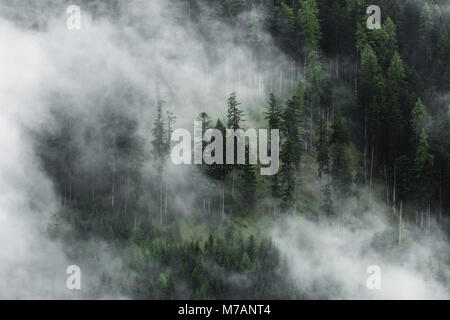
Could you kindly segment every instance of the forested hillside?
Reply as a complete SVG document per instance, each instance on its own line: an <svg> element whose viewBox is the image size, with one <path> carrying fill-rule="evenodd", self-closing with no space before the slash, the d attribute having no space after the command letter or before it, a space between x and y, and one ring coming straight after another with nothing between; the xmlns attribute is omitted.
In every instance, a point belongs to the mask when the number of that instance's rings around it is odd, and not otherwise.
<svg viewBox="0 0 450 320"><path fill-rule="evenodd" d="M448 251L450 200L450 6L449 0L173 0L144 4L140 1L79 0L78 4L88 19L89 28L71 39L69 59L57 58L58 70L71 73L75 80L65 80L41 94L46 108L40 124L28 129L39 166L51 182L58 202L46 228L52 240L61 242L66 256L97 280L83 285L88 297L116 296L137 299L235 299L450 298L450 262ZM275 176L260 175L261 164L173 165L170 154L175 143L170 137L176 128L193 129L193 120L201 121L204 130L214 128L225 134L226 129L280 129L280 169ZM378 293L366 289L366 267L375 264L386 270L385 290ZM371 4L381 7L382 28L369 30L367 9ZM40 19L30 27L24 18L18 25L45 33L55 26ZM45 10L50 15L60 7L50 1Z"/></svg>

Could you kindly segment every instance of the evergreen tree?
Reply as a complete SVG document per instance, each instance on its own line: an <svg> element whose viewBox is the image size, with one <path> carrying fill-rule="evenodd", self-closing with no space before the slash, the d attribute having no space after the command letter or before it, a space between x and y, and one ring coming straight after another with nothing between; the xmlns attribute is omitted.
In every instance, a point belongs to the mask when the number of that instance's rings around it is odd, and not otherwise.
<svg viewBox="0 0 450 320"><path fill-rule="evenodd" d="M244 112L237 107L241 104L237 100L235 92L233 92L228 99L227 106L228 104L227 117L227 121L228 119L227 125L228 129L236 130L240 129L241 122L245 120L243 118ZM235 169L239 168L239 165L237 163L237 140L240 137L235 137L234 150L234 164L230 167L232 167L232 186L231 195L234 196L235 184L236 176Z"/></svg>
<svg viewBox="0 0 450 320"><path fill-rule="evenodd" d="M235 130L240 129L240 125L243 120L244 122L243 116L244 118L244 112L237 107L241 104L237 101L236 95L233 91L228 99L227 106L228 106L227 117L228 122L227 123L227 128Z"/></svg>
<svg viewBox="0 0 450 320"><path fill-rule="evenodd" d="M277 103L275 95L271 92L269 100L269 104L265 113L265 118L268 122L269 126L269 130L276 129L280 130L282 125L282 110L281 106ZM278 174L270 176L270 192L273 202L274 200L273 207L274 215L276 215L278 198L280 197L280 184Z"/></svg>
<svg viewBox="0 0 450 320"><path fill-rule="evenodd" d="M326 123L322 117L320 116L317 131L319 132L317 133L318 139L316 148L317 150L317 155L318 171L318 175L321 182L323 174L329 174L329 144L328 129Z"/></svg>
<svg viewBox="0 0 450 320"><path fill-rule="evenodd" d="M419 97L412 111L411 112L411 121L410 119L412 129L415 136L417 138L419 137L421 133L425 126L425 121L427 117L427 113L425 105L423 104L421 99ZM414 139L417 140L419 139Z"/></svg>
<svg viewBox="0 0 450 320"><path fill-rule="evenodd" d="M351 170L348 152L348 141L349 139L348 132L340 116L336 116L332 128L331 144L332 144L331 158L332 162L331 169L331 174L333 187L339 198L346 197L350 195L352 179Z"/></svg>
<svg viewBox="0 0 450 320"><path fill-rule="evenodd" d="M434 26L431 8L427 2L425 2L422 9L420 16L419 29L419 45L422 53L425 59L425 64L427 67L430 62L432 57L432 53L431 34Z"/></svg>

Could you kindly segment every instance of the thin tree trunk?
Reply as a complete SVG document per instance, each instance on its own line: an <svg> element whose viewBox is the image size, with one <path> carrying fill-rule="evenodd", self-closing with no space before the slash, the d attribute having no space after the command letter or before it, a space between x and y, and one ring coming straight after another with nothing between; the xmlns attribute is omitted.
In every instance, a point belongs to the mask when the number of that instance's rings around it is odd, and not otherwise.
<svg viewBox="0 0 450 320"><path fill-rule="evenodd" d="M225 182L223 182L222 187L222 213L221 211L222 222L224 221L225 211L224 213L225 197Z"/></svg>
<svg viewBox="0 0 450 320"><path fill-rule="evenodd" d="M115 200L115 182L116 166L116 162L115 155L113 155L113 174L112 179L111 196L111 204L112 208L114 208Z"/></svg>
<svg viewBox="0 0 450 320"><path fill-rule="evenodd" d="M370 175L369 188L369 208L371 208L372 196L372 186L373 176L374 158L374 137L372 137L372 142L371 159Z"/></svg>
<svg viewBox="0 0 450 320"><path fill-rule="evenodd" d="M401 245L402 235L402 215L403 205L403 201L400 202L399 220L399 236L398 241L399 245Z"/></svg>
<svg viewBox="0 0 450 320"><path fill-rule="evenodd" d="M424 223L424 213L422 208L421 213L421 228L423 231Z"/></svg>
<svg viewBox="0 0 450 320"><path fill-rule="evenodd" d="M393 210L395 214L396 212L396 164L394 161L394 178L393 195Z"/></svg>
<svg viewBox="0 0 450 320"><path fill-rule="evenodd" d="M442 217L443 203L442 196L443 192L442 188L442 170L441 168L440 181L440 186L439 191L440 195L439 206L439 227L442 227Z"/></svg>
<svg viewBox="0 0 450 320"><path fill-rule="evenodd" d="M159 189L159 210L160 222L160 226L164 225L163 224L163 179L161 174L161 177Z"/></svg>
<svg viewBox="0 0 450 320"><path fill-rule="evenodd" d="M232 173L232 194L231 192L232 196L233 197L234 197L235 181L235 171L233 168Z"/></svg>
<svg viewBox="0 0 450 320"><path fill-rule="evenodd" d="M367 105L365 106L364 123L364 171L365 181L365 185L367 185L368 175L368 145L367 126Z"/></svg>
<svg viewBox="0 0 450 320"><path fill-rule="evenodd" d="M310 151L312 151L313 147L313 103L311 98L310 105L310 131L311 129L310 136Z"/></svg>
<svg viewBox="0 0 450 320"><path fill-rule="evenodd" d="M165 185L165 195L164 212L164 216L167 217L168 205L168 198L169 186L169 182L167 181Z"/></svg>

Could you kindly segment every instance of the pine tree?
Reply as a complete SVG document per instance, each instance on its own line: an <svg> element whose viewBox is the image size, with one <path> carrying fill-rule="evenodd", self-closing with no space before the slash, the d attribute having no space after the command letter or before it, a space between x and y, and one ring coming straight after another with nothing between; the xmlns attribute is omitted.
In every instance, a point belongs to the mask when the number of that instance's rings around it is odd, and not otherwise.
<svg viewBox="0 0 450 320"><path fill-rule="evenodd" d="M332 143L331 161L332 159L331 171L332 183L335 190L339 197L344 197L349 196L352 180L351 170L348 152L348 143L349 139L348 132L340 116L336 116L332 128L331 145Z"/></svg>
<svg viewBox="0 0 450 320"><path fill-rule="evenodd" d="M153 136L152 144L153 148L153 155L158 164L162 166L162 160L167 151L166 136L167 133L166 130L163 117L163 110L164 100L159 97L159 93L158 91L157 104L157 114L153 124L152 134Z"/></svg>
<svg viewBox="0 0 450 320"><path fill-rule="evenodd" d="M316 158L318 165L318 175L321 182L323 174L329 174L329 144L328 129L326 123L322 117L320 117L317 129L317 133L318 139L316 147L317 151L317 158Z"/></svg>
<svg viewBox="0 0 450 320"><path fill-rule="evenodd" d="M415 136L417 138L419 137L421 133L425 126L425 121L427 117L427 113L425 105L421 102L423 101L419 97L412 111L411 112L411 121L410 119L412 129Z"/></svg>
<svg viewBox="0 0 450 320"><path fill-rule="evenodd" d="M228 121L227 124L227 128L235 130L240 129L240 123L245 120L243 119L244 115L244 112L237 107L242 103L237 102L236 93L233 92L228 99L227 106L228 106L227 117Z"/></svg>
<svg viewBox="0 0 450 320"><path fill-rule="evenodd" d="M270 93L269 102L269 104L264 114L265 118L268 122L269 126L269 130L274 129L280 129L282 118L282 111L281 107L277 102L275 95L272 93Z"/></svg>
<svg viewBox="0 0 450 320"><path fill-rule="evenodd" d="M336 116L333 123L332 128L331 145L332 143L331 152L331 165L330 172L332 180L331 184L334 190L337 200L338 212L340 212L340 218L343 229L345 222L344 205L351 192L351 188L353 180L351 170L349 153L348 148L348 144L349 138L347 130L340 116Z"/></svg>
<svg viewBox="0 0 450 320"><path fill-rule="evenodd" d="M430 152L429 148L428 137L424 129L422 129L418 138L417 146L416 151L416 156L414 162L414 166L417 177L420 181L423 178L425 174L430 174L426 170L432 168L434 161L434 156Z"/></svg>
<svg viewBox="0 0 450 320"><path fill-rule="evenodd" d="M434 26L431 8L427 2L425 2L422 8L420 16L419 27L419 45L421 50L421 54L425 57L425 66L427 67L430 62L432 57L432 53L431 34Z"/></svg>
<svg viewBox="0 0 450 320"><path fill-rule="evenodd" d="M286 209L291 208L295 205L297 172L301 156L301 124L300 111L296 103L296 96L287 101L287 105L283 114L283 142L281 150L281 168L280 172L282 183L282 190L281 195L284 202L283 206Z"/></svg>
<svg viewBox="0 0 450 320"><path fill-rule="evenodd" d="M255 168L254 165L248 164L244 164L241 169L242 173L241 175L242 193L243 199L245 203L249 206L253 205L255 200L256 184L257 183L256 178ZM248 156L248 152L247 150L247 154Z"/></svg>
<svg viewBox="0 0 450 320"><path fill-rule="evenodd" d="M269 130L276 129L280 130L282 123L282 115L283 117L281 106L277 103L275 95L271 92L269 100L269 104L265 113L265 118L268 122L269 126ZM278 174L270 176L270 193L272 198L273 204L273 210L275 216L277 212L277 203L280 196L280 186Z"/></svg>
<svg viewBox="0 0 450 320"><path fill-rule="evenodd" d="M313 148L313 141L314 131L313 127L314 121L314 114L320 113L319 106L320 108L320 99L322 95L323 74L322 67L318 53L314 50L309 53L307 60L307 80L306 93L307 103L309 104L310 140L310 148Z"/></svg>
<svg viewBox="0 0 450 320"><path fill-rule="evenodd" d="M298 19L300 27L300 32L301 38L305 47L309 50L314 50L317 48L319 39L321 38L321 33L319 19L319 12L316 0L300 0L301 7L298 11Z"/></svg>
<svg viewBox="0 0 450 320"><path fill-rule="evenodd" d="M226 146L225 135L226 129L222 122L218 119L214 127L214 129L218 130L222 133L223 139L222 143L223 147L223 155L222 164L218 164L216 163L209 166L208 175L212 177L216 182L218 188L219 186L219 208L222 219L224 219L225 209L225 178L229 172L230 166L226 164Z"/></svg>
<svg viewBox="0 0 450 320"><path fill-rule="evenodd" d="M163 117L163 110L164 100L160 97L159 86L156 90L157 98L157 114L153 124L154 125L152 131L153 138L152 142L153 150L153 155L156 162L157 168L156 167L157 173L156 186L158 189L157 194L157 198L159 210L159 215L160 225L164 224L163 223L163 204L164 182L164 164L166 155L168 151L168 146L166 138L167 133L166 130Z"/></svg>
<svg viewBox="0 0 450 320"><path fill-rule="evenodd" d="M228 129L236 130L240 129L241 122L245 120L243 118L244 112L237 107L241 104L237 100L235 92L233 92L228 99L227 106L228 104L227 119L228 120L227 125ZM231 195L234 196L235 184L236 177L235 176L235 170L240 166L237 163L237 145L236 141L239 137L235 137L234 150L234 164L230 167L232 167L232 186Z"/></svg>

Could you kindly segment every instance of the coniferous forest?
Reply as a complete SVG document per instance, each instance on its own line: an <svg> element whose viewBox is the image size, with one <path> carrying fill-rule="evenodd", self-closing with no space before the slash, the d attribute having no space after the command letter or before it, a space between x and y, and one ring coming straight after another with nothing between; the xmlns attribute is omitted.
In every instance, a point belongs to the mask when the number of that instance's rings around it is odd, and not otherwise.
<svg viewBox="0 0 450 320"><path fill-rule="evenodd" d="M90 0L60 1L47 0L0 4L0 97L2 112L0 139L6 153L0 163L3 212L0 216L0 276L9 279L0 289L0 298L218 299L450 299L450 4L448 0L195 0L148 1ZM194 121L200 122L202 130L214 129L225 137L227 129L279 129L279 169L275 175L261 175L262 163L249 163L250 146L247 142L245 164L212 163L173 164L171 157L176 129L185 128L194 135ZM78 265L82 273L82 290L66 290L66 266ZM81 27L70 31L68 5L80 7ZM369 6L379 5L381 16L380 28L368 28ZM370 265L381 270L382 288L370 288ZM208 141L202 141L200 153L208 149Z"/></svg>

